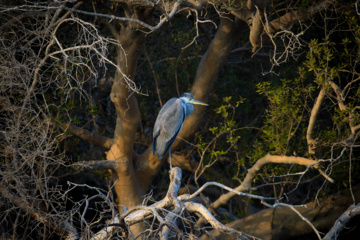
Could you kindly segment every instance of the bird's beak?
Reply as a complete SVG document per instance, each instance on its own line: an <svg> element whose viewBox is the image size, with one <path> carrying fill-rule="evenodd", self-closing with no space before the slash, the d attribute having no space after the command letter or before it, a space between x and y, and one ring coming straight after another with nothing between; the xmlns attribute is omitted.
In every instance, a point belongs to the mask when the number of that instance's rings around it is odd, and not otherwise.
<svg viewBox="0 0 360 240"><path fill-rule="evenodd" d="M194 99L190 99L192 100L190 102L195 105L196 103L196 105L200 105L209 106L208 104Z"/></svg>

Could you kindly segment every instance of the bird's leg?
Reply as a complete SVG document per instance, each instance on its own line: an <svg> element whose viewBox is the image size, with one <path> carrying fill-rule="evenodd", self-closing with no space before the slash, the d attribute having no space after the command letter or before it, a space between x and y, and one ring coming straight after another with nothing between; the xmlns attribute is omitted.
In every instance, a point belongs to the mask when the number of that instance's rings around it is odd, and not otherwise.
<svg viewBox="0 0 360 240"><path fill-rule="evenodd" d="M171 152L171 146L169 150L170 166L170 169L172 169L172 165Z"/></svg>

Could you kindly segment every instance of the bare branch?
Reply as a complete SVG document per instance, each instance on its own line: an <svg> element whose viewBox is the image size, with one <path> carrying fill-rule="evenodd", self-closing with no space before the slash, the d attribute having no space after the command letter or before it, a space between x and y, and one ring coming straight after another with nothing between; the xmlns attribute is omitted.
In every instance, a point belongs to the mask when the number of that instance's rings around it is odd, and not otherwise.
<svg viewBox="0 0 360 240"><path fill-rule="evenodd" d="M161 236L166 239L168 235L169 237L170 229L174 231L176 224L175 222L176 218L183 218L180 214L182 212L186 209L191 212L197 212L207 220L212 226L220 231L231 234L238 237L242 239L248 239L248 237L243 233L231 228L227 227L219 222L203 205L197 203L191 202L192 194L189 198L189 195L182 195L177 198L177 193L180 188L181 182L181 168L175 167L170 170L170 185L167 193L165 198L149 206L140 206L130 210L121 217L127 225L131 225L141 221L151 216L155 216L158 221L162 222L166 221L166 227L170 223L169 228L164 228ZM168 210L165 219L158 215L158 210L171 209L175 207L173 210ZM223 187L227 188L220 184L222 188Z"/></svg>
<svg viewBox="0 0 360 240"><path fill-rule="evenodd" d="M263 204L271 208L275 208L279 206L284 206L289 208L294 212L305 222L311 227L316 234L319 239L321 240L321 237L319 232L311 222L298 211L295 207L295 206L289 204L281 203L277 203L273 205L269 204L263 202ZM303 205L299 207L307 207L305 206L307 205ZM300 206L296 206L298 207Z"/></svg>
<svg viewBox="0 0 360 240"><path fill-rule="evenodd" d="M305 11L300 10L298 11L293 11L289 12L282 16L270 22L269 27L270 28L266 28L266 31L273 33L275 33L284 29L285 29L294 24L298 24L299 22L304 21L309 19L316 14L326 9L336 1L333 0L324 0L310 7L310 8Z"/></svg>
<svg viewBox="0 0 360 240"><path fill-rule="evenodd" d="M274 156L267 154L256 162L254 166L249 169L244 180L243 181L240 186L236 187L234 190L238 192L246 192L250 190L252 186L252 183L258 172L265 164L275 163L278 164L295 164L302 165L307 167L307 169L311 167L315 167L321 162L299 157L278 156ZM219 197L216 201L212 203L212 207L215 209L219 208L222 205L227 203L230 199L236 195L233 191ZM329 176L328 179L332 179Z"/></svg>
<svg viewBox="0 0 360 240"><path fill-rule="evenodd" d="M308 150L310 154L315 154L315 150L317 146L316 141L317 140L313 139L313 133L315 126L318 114L319 114L321 105L324 99L325 95L325 90L323 89L321 89L314 105L311 112L309 123L307 130L306 137L308 146Z"/></svg>
<svg viewBox="0 0 360 240"><path fill-rule="evenodd" d="M190 202L184 202L184 204L187 210L191 212L196 212L198 213L208 222L216 229L227 234L231 234L235 237L242 239L249 239L249 237L245 235L247 234L242 233L224 225L217 220L210 212L207 208L202 205L198 203ZM253 239L258 239L258 238L250 236Z"/></svg>
<svg viewBox="0 0 360 240"><path fill-rule="evenodd" d="M69 165L78 171L97 170L115 169L117 165L117 163L116 161L106 160L91 160L93 161L89 161L77 162L71 165Z"/></svg>
<svg viewBox="0 0 360 240"><path fill-rule="evenodd" d="M358 205L351 205L336 221L331 229L326 235L323 239L324 240L328 240L337 239L338 234L342 232L342 231L346 226L347 223L354 217L360 214L360 204L356 204Z"/></svg>
<svg viewBox="0 0 360 240"><path fill-rule="evenodd" d="M38 221L42 223L46 226L54 230L58 235L63 237L69 240L73 240L78 239L79 235L75 227L68 221L57 216L53 216L48 213L43 211L39 209L34 209L32 204L26 199L19 197L2 187L0 187L1 196L5 197L9 201L10 201L19 208L31 216ZM36 205L37 206L42 206L39 201Z"/></svg>

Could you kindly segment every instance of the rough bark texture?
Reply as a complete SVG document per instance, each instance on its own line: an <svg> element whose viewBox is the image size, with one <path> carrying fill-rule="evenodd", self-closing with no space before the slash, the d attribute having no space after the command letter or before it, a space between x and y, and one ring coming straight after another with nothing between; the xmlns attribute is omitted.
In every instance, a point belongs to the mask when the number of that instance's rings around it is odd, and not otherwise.
<svg viewBox="0 0 360 240"><path fill-rule="evenodd" d="M265 240L270 239L290 239L310 234L314 234L312 228L305 222L300 219L298 215L289 208L285 207L279 207L274 209L266 209L245 218L233 222L226 225L230 227ZM314 202L306 204L308 208L302 207L296 207L297 210L305 217L312 222L315 227L320 231L327 232L332 226L336 220L353 202L349 190L338 194L329 196L321 202L321 206ZM216 239L233 239L232 237L215 230L212 233ZM356 199L360 199L360 186L356 186L353 190L354 195ZM207 239L205 236L201 239Z"/></svg>
<svg viewBox="0 0 360 240"><path fill-rule="evenodd" d="M145 35L136 23L130 22L122 24L120 33L117 40L122 44L117 49L117 63L121 70L116 72L115 77L110 96L112 102L114 103L117 115L116 126L114 136L114 143L107 154L107 160L113 160L117 162L116 167L111 172L115 190L118 198L119 210L123 206L130 208L140 204L142 200L143 191L135 174L134 163L134 142L137 128L140 121L140 113L137 100L132 90L129 89L125 78L134 79L139 53L139 51L143 44L145 39ZM139 19L146 22L150 15L151 10L147 9L139 10L135 10L128 8L125 12L128 17ZM141 224L132 227L131 229L136 236L140 232L144 229Z"/></svg>
<svg viewBox="0 0 360 240"><path fill-rule="evenodd" d="M215 36L205 55L203 56L198 68L191 92L195 99L205 102L207 102L210 94L213 89L214 85L219 73L226 62L226 60L234 44L240 35L238 34L246 24L242 22L235 21L232 16L228 16L221 19L221 23ZM142 155L139 160L137 176L143 189L146 189L158 172L166 157L160 160L152 154L152 146L150 146ZM191 136L196 132L200 125L206 110L206 107L195 105L193 113L185 122L182 130L179 135L179 136L172 146L172 150L176 149L181 142L180 138L187 138Z"/></svg>

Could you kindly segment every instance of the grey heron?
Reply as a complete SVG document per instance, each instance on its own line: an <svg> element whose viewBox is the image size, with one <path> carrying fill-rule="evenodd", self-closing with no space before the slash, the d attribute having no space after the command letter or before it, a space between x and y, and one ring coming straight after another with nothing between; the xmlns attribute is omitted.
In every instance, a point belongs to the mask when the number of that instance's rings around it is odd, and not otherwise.
<svg viewBox="0 0 360 240"><path fill-rule="evenodd" d="M208 106L208 104L194 99L191 93L185 93L179 98L173 98L167 101L160 111L156 120L153 131L153 155L157 154L160 159L169 151L170 159L170 168L172 168L171 155L171 146L174 142L177 136L181 130L184 122L186 118L190 116L194 109L193 104L202 105Z"/></svg>

